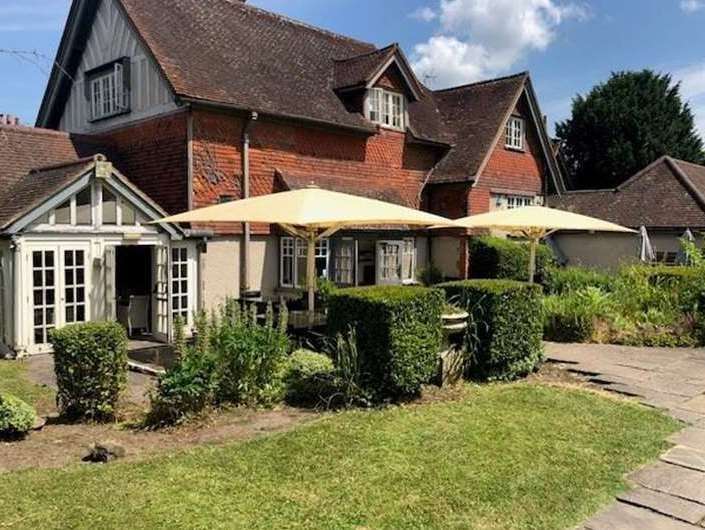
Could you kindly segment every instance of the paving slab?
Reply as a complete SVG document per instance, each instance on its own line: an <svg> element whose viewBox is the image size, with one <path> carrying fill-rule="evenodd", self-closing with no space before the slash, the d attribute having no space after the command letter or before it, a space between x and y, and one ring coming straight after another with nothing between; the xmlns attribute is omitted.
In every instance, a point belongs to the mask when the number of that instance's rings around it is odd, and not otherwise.
<svg viewBox="0 0 705 530"><path fill-rule="evenodd" d="M695 502L705 504L705 473L662 462L658 462L631 474L630 479L635 483L647 488Z"/></svg>
<svg viewBox="0 0 705 530"><path fill-rule="evenodd" d="M663 493L643 488L638 488L627 492L618 496L618 499L623 502L648 509L667 516L675 518L694 525L700 524L705 518L705 506L694 502L679 498Z"/></svg>
<svg viewBox="0 0 705 530"><path fill-rule="evenodd" d="M705 415L705 395L701 395L684 402L680 407L680 408L691 411L701 414Z"/></svg>
<svg viewBox="0 0 705 530"><path fill-rule="evenodd" d="M682 446L675 446L659 458L663 461L683 467L698 471L705 472L705 452L688 447Z"/></svg>
<svg viewBox="0 0 705 530"><path fill-rule="evenodd" d="M678 406L674 407L668 407L668 414L674 418L688 424L693 425L699 425L704 424L701 422L705 422L705 415L695 412L688 410L683 409Z"/></svg>
<svg viewBox="0 0 705 530"><path fill-rule="evenodd" d="M671 436L668 441L674 444L685 446L700 450L705 452L705 429L697 427L689 427Z"/></svg>
<svg viewBox="0 0 705 530"><path fill-rule="evenodd" d="M685 522L674 519L643 508L619 502L614 504L609 508L588 521L584 526L590 530L692 530L698 527Z"/></svg>

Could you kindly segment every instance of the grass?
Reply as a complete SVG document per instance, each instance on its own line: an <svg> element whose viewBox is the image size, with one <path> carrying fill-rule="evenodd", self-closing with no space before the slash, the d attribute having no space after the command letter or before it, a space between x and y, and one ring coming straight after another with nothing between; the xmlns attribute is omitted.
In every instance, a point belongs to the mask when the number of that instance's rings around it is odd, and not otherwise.
<svg viewBox="0 0 705 530"><path fill-rule="evenodd" d="M27 368L23 362L19 361L0 360L0 391L9 393L33 406L38 410L43 411L51 409L55 398L54 392L49 388L36 384L29 380L26 372Z"/></svg>
<svg viewBox="0 0 705 530"><path fill-rule="evenodd" d="M202 448L141 463L125 463L99 467L78 466L62 470L17 472L2 476L0 487L3 510L0 528L235 528L416 529L425 528L530 529L561 529L576 525L624 489L623 474L651 460L666 448L665 438L677 428L676 422L650 409L587 392L530 384L468 386L460 400L370 412L358 411L338 414L290 432L222 448Z"/></svg>

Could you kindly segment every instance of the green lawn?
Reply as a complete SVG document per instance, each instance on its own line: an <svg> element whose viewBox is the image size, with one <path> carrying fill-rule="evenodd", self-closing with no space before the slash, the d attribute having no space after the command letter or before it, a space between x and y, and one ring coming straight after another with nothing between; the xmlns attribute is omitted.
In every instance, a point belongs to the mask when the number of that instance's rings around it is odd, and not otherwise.
<svg viewBox="0 0 705 530"><path fill-rule="evenodd" d="M0 391L9 393L17 397L32 405L41 412L51 409L55 398L55 393L48 388L35 384L28 379L26 372L26 366L23 362L19 361L0 360Z"/></svg>
<svg viewBox="0 0 705 530"><path fill-rule="evenodd" d="M624 487L623 474L656 457L666 446L664 439L677 428L676 422L648 409L585 392L527 384L468 387L464 399L371 412L345 412L286 433L223 448L203 448L138 464L117 464L104 467L77 466L66 470L21 472L1 476L0 497L3 508L0 527L35 528L300 528L401 529L405 528L558 529L572 527L606 503Z"/></svg>

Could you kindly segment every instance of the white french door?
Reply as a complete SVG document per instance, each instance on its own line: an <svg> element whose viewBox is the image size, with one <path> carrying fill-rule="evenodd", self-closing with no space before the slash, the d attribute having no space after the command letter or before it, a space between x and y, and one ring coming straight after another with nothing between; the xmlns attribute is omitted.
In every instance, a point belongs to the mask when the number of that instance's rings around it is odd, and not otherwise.
<svg viewBox="0 0 705 530"><path fill-rule="evenodd" d="M413 238L408 238L403 240L379 241L376 244L376 283L379 285L399 285L405 283L413 282L415 273L415 242Z"/></svg>
<svg viewBox="0 0 705 530"><path fill-rule="evenodd" d="M89 299L87 295L88 277L89 271L87 266L88 256L88 248L79 246L50 246L52 247L30 248L29 253L31 298L31 314L29 319L31 326L30 338L33 352L46 351L49 347L49 335L51 330L65 325L89 321Z"/></svg>

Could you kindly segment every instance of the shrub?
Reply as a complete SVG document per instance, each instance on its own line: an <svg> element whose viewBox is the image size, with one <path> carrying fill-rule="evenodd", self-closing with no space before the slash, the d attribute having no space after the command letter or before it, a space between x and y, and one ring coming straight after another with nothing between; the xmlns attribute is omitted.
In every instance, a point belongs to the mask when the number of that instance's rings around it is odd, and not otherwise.
<svg viewBox="0 0 705 530"><path fill-rule="evenodd" d="M297 350L288 358L288 366L285 378L287 401L293 404L308 405L315 405L324 400L328 399L335 391L335 368L332 360L329 356L306 350Z"/></svg>
<svg viewBox="0 0 705 530"><path fill-rule="evenodd" d="M155 391L150 394L151 407L146 421L148 425L155 426L174 425L202 412L214 402L217 386L215 380L215 366L214 359L209 355L202 355L195 351L187 353L172 367L159 377Z"/></svg>
<svg viewBox="0 0 705 530"><path fill-rule="evenodd" d="M83 418L94 421L102 421L114 418L119 398L127 383L127 336L123 327L114 322L93 322L68 326L51 332L50 339L54 349L54 363L58 389L57 403L61 412L67 416L78 419Z"/></svg>
<svg viewBox="0 0 705 530"><path fill-rule="evenodd" d="M8 437L23 436L32 428L36 419L36 413L32 407L20 399L8 394L0 392L0 437Z"/></svg>
<svg viewBox="0 0 705 530"><path fill-rule="evenodd" d="M420 283L425 286L430 287L435 285L444 281L443 272L439 268L434 265L429 266L424 268L419 271L417 276Z"/></svg>
<svg viewBox="0 0 705 530"><path fill-rule="evenodd" d="M581 343L595 340L597 322L598 318L610 316L612 309L612 303L610 295L596 287L588 286L580 290L547 297L543 299L544 321L544 339L553 341Z"/></svg>
<svg viewBox="0 0 705 530"><path fill-rule="evenodd" d="M473 278L482 279L506 279L520 281L526 281L528 277L528 270L530 255L529 243L516 241L505 238L490 236L471 237L469 248L470 270ZM536 280L541 281L545 270L554 260L552 252L546 245L538 245L536 257Z"/></svg>
<svg viewBox="0 0 705 530"><path fill-rule="evenodd" d="M275 326L271 303L268 307L265 323L261 324L257 321L256 307L252 306L249 310L243 311L232 310L238 306L236 302L230 309L226 306L222 312L221 318L212 318L209 324L209 349L215 357L218 401L236 404L255 405L268 405L282 398L284 391L283 378L289 346L289 341L286 331L286 312L281 313L279 325Z"/></svg>
<svg viewBox="0 0 705 530"><path fill-rule="evenodd" d="M467 347L470 358L471 376L489 380L511 380L526 375L535 370L543 358L542 335L541 286L508 280L467 280L440 284L449 299L457 300L471 314L467 339Z"/></svg>
<svg viewBox="0 0 705 530"><path fill-rule="evenodd" d="M590 269L578 267L568 267L562 268L551 266L544 271L543 282L547 294L555 295L567 293L580 290L589 287L595 287L607 292L611 291L614 283L614 278L608 274Z"/></svg>
<svg viewBox="0 0 705 530"><path fill-rule="evenodd" d="M444 301L442 291L420 287L385 286L345 289L338 291L331 297L328 316L329 337L335 340L338 335L345 337L352 329L358 338L355 342L359 358L360 386L377 400L403 397L417 393L422 385L430 380L435 372L442 339L441 326L441 311Z"/></svg>

